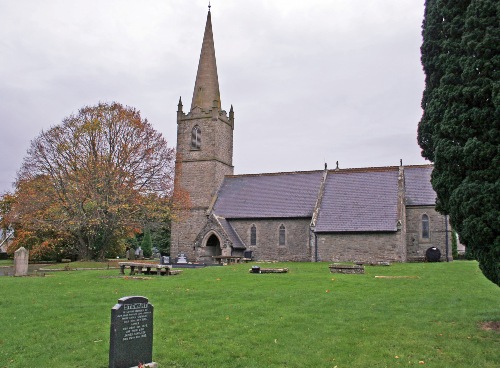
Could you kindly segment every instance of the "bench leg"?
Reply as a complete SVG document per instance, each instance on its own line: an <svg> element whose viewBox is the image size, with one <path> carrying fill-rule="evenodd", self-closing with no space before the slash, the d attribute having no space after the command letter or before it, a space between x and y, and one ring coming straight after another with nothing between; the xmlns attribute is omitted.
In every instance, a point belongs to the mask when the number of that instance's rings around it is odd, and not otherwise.
<svg viewBox="0 0 500 368"><path fill-rule="evenodd" d="M124 274L125 265L120 265L120 274Z"/></svg>
<svg viewBox="0 0 500 368"><path fill-rule="evenodd" d="M135 274L134 270L135 272L135 266L130 266L130 275L134 275Z"/></svg>

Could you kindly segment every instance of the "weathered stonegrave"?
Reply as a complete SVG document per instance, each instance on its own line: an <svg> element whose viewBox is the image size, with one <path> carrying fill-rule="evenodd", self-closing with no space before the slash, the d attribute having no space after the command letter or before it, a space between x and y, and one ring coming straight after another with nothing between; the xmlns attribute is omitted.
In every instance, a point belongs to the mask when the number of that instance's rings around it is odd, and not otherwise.
<svg viewBox="0 0 500 368"><path fill-rule="evenodd" d="M127 296L119 299L117 304L111 309L110 347L109 356L109 368L127 368L139 366L139 364L152 368L157 367L156 363L152 362L153 326L153 305L149 303L147 298L140 296Z"/></svg>
<svg viewBox="0 0 500 368"><path fill-rule="evenodd" d="M329 267L331 273L353 274L364 274L365 269L363 265L358 265L356 264L352 265L333 263L335 264L330 264Z"/></svg>
<svg viewBox="0 0 500 368"><path fill-rule="evenodd" d="M29 251L23 247L22 247L15 251L14 256L14 276L24 276L28 275L28 269Z"/></svg>

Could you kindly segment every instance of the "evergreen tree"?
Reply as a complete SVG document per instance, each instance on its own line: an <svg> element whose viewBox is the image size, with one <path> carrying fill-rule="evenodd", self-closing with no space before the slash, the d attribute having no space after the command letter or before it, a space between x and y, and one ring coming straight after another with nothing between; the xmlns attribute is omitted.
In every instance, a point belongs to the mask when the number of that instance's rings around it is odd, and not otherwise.
<svg viewBox="0 0 500 368"><path fill-rule="evenodd" d="M423 156L433 161L435 165L431 181L437 194L437 208L441 213L449 214L451 223L468 249L478 261L485 276L500 286L500 238L499 234L500 202L500 164L499 93L500 33L498 25L499 3L493 0L442 1L428 0L426 4L426 16L423 27L424 42L422 48L422 60L426 74L426 84L422 104L424 112L419 128L419 141ZM438 44L431 48L432 42Z"/></svg>
<svg viewBox="0 0 500 368"><path fill-rule="evenodd" d="M144 231L144 235L142 240L141 247L143 251L144 257L148 258L151 257L152 253L152 243L151 232L148 228Z"/></svg>

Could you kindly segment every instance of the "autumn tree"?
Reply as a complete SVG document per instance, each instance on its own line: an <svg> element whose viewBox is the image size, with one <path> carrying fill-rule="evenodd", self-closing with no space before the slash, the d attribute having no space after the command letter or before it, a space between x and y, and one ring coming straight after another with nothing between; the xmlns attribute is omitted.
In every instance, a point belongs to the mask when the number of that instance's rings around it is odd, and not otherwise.
<svg viewBox="0 0 500 368"><path fill-rule="evenodd" d="M500 32L498 20L500 8L496 0L427 0L423 28L422 62L426 76L426 86L422 100L423 116L419 124L418 137L423 156L434 162L432 184L437 194L437 209L444 214L448 214L452 225L459 235L461 242L465 244L469 253L477 260L484 275L493 282L500 286L500 114L500 81Z"/></svg>
<svg viewBox="0 0 500 368"><path fill-rule="evenodd" d="M145 120L141 118L139 111L116 103L101 103L96 106L84 107L79 112L64 119L61 124L42 132L31 144L18 175L16 183L15 201L8 215L9 219L21 232L42 234L44 241L58 239L66 249L74 249L80 259L102 258L121 249L124 239L142 231L147 222L149 227L164 223L170 219L175 153L162 136Z"/></svg>

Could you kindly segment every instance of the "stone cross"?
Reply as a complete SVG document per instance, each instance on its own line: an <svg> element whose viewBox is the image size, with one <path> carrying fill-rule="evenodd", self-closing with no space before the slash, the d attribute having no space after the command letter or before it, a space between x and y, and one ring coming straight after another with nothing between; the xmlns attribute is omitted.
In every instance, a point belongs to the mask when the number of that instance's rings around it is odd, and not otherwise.
<svg viewBox="0 0 500 368"><path fill-rule="evenodd" d="M14 256L14 276L26 276L28 273L28 269L29 251L27 250L23 247L22 247L15 251Z"/></svg>

